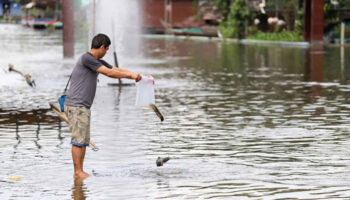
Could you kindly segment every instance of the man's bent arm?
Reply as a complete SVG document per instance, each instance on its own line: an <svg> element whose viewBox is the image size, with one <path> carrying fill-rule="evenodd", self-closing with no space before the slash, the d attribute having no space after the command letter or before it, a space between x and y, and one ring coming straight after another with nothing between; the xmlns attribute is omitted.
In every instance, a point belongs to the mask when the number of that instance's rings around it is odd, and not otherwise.
<svg viewBox="0 0 350 200"><path fill-rule="evenodd" d="M133 79L137 81L139 81L141 76L137 73L132 72L125 69L113 67L114 68L109 68L105 66L100 66L96 71L105 75L112 78L124 78Z"/></svg>

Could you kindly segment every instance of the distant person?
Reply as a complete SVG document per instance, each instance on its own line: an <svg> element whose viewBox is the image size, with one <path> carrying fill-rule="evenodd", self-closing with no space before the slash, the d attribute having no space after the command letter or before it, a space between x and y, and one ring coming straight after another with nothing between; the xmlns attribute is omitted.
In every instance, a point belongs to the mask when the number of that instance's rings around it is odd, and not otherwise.
<svg viewBox="0 0 350 200"><path fill-rule="evenodd" d="M6 2L8 3L4 3L3 6L3 13L4 19L8 20L10 16L10 3Z"/></svg>
<svg viewBox="0 0 350 200"><path fill-rule="evenodd" d="M91 113L90 108L94 99L96 90L98 73L100 73L112 78L124 78L133 79L137 82L141 80L141 75L137 73L131 72L125 69L115 67L102 60L101 59L107 52L111 43L109 37L103 34L97 34L92 41L91 50L80 57L73 70L71 77L71 82L67 94L65 105L65 112L69 121L69 126L72 132L71 142L72 146L72 156L74 167L74 178L86 178L90 175L83 171L83 165L86 148L89 144L90 140L90 123Z"/></svg>

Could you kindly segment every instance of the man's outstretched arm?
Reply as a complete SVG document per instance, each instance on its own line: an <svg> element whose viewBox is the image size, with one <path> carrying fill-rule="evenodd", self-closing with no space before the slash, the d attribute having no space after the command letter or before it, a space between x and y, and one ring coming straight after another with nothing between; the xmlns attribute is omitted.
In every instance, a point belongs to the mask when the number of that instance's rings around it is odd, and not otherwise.
<svg viewBox="0 0 350 200"><path fill-rule="evenodd" d="M138 73L132 72L125 69L113 67L114 68L109 68L105 66L101 66L96 70L97 72L105 75L112 78L123 78L134 79L137 83L140 79L141 81L141 75Z"/></svg>

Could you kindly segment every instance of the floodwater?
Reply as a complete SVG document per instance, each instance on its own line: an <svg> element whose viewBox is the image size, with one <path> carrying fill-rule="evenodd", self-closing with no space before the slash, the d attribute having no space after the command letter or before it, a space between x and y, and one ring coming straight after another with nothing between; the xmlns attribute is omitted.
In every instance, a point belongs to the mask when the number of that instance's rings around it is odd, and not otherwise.
<svg viewBox="0 0 350 200"><path fill-rule="evenodd" d="M222 43L208 40L189 40L181 38L142 37L141 57L120 57L120 64L127 69L153 75L156 81L156 104L166 119L162 123L151 110L142 110L134 106L136 91L136 86L119 88L107 85L118 81L100 76L96 97L92 110L91 138L101 149L95 152L88 148L85 160L85 170L92 175L83 182L74 182L70 148L70 133L66 124L58 119L49 109L48 101L55 101L63 89L77 58L86 50L83 45L76 44L76 59L62 60L61 32L53 33L39 32L16 25L0 25L0 40L3 47L0 51L0 168L0 199L226 199L343 199L350 198L350 136L350 57L341 60L339 47L329 47L316 51L300 48ZM32 75L38 88L31 89L18 74L7 72L7 63L13 63L16 68ZM156 167L157 156L168 156L172 159L162 167ZM105 59L113 64L111 51ZM18 181L8 179L12 177L21 177ZM344 53L348 54L349 48L345 48Z"/></svg>

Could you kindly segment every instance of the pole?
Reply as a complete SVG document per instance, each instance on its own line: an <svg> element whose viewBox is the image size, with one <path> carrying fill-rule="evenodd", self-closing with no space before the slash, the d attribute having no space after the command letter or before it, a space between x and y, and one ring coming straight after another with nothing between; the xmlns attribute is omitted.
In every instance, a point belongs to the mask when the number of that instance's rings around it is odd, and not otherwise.
<svg viewBox="0 0 350 200"><path fill-rule="evenodd" d="M170 28L174 27L172 25L172 2L173 1L169 0L169 18Z"/></svg>
<svg viewBox="0 0 350 200"><path fill-rule="evenodd" d="M344 45L345 44L344 40L345 42L345 24L343 21L341 24L341 45Z"/></svg>
<svg viewBox="0 0 350 200"><path fill-rule="evenodd" d="M321 43L323 42L324 24L324 0L312 0L311 11L311 42L317 42Z"/></svg>
<svg viewBox="0 0 350 200"><path fill-rule="evenodd" d="M167 26L168 20L168 0L163 0L165 1L164 4L165 2L165 6L164 9L165 7L164 12L165 23Z"/></svg>
<svg viewBox="0 0 350 200"><path fill-rule="evenodd" d="M73 0L63 0L63 26L63 53L65 58L69 57L70 58L74 56L74 13Z"/></svg>
<svg viewBox="0 0 350 200"><path fill-rule="evenodd" d="M118 69L119 68L119 64L118 63L116 51L113 52L115 65ZM118 82L119 86L123 85L122 84L122 82L120 78L119 77Z"/></svg>
<svg viewBox="0 0 350 200"><path fill-rule="evenodd" d="M114 44L113 46L113 50L114 62L116 67L119 68L119 65L117 57L116 48L115 34L114 25L114 19L112 19L112 35ZM119 88L122 84L122 82L120 78L119 77L118 82Z"/></svg>
<svg viewBox="0 0 350 200"><path fill-rule="evenodd" d="M311 42L311 9L312 1L310 0L305 0L304 3L304 41Z"/></svg>
<svg viewBox="0 0 350 200"><path fill-rule="evenodd" d="M344 74L345 70L344 71L345 67L345 49L344 45L341 45L340 48L340 59L341 75L341 81L343 82L345 79L345 72Z"/></svg>

